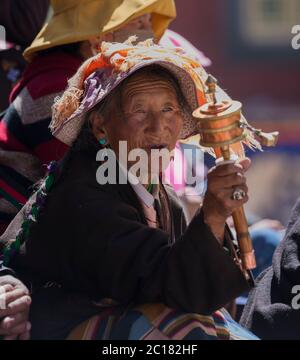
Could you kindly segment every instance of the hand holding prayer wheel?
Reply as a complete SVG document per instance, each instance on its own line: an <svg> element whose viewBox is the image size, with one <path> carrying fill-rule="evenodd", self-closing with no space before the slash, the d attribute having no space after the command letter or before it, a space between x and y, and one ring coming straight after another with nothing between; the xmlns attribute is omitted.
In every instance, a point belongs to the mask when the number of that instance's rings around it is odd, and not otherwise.
<svg viewBox="0 0 300 360"><path fill-rule="evenodd" d="M256 267L256 262L244 210L242 206L248 199L246 181L244 176L244 172L249 166L249 161L244 156L242 141L245 140L250 131L253 136L257 136L259 141L262 145L273 146L277 143L278 132L267 134L250 126L242 116L241 111L242 103L228 99L218 101L216 97L216 79L209 75L206 82L208 99L208 102L193 112L193 116L199 120L199 130L201 137L200 144L205 147L213 148L216 157L217 168L212 171L219 174L222 182L227 181L227 191L220 192L216 192L216 181L211 183L208 175L208 190L203 205L207 214L207 198L211 197L215 198L216 208L215 213L210 219L206 220L209 224L214 222L213 227L215 228L218 221L222 224L224 216L232 214L237 235L240 253L240 264L243 270L250 270ZM241 161L237 162L239 156ZM222 187L226 188L226 184Z"/></svg>
<svg viewBox="0 0 300 360"><path fill-rule="evenodd" d="M231 163L220 166L217 166L209 170L207 177L208 178L207 189L202 206L205 221L221 244L223 244L225 224L228 217L232 215L233 211L243 205L248 201L248 188L246 182L246 178L244 174L249 168L251 163L249 159L245 159L237 163ZM239 199L233 199L233 194L236 188L237 189L244 193Z"/></svg>

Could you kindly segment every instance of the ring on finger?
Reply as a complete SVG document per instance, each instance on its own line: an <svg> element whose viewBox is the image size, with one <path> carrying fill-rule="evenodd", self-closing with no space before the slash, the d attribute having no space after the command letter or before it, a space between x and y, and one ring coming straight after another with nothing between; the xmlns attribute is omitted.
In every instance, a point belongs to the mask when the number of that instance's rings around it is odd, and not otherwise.
<svg viewBox="0 0 300 360"><path fill-rule="evenodd" d="M232 199L235 200L241 200L245 198L246 196L246 192L243 190L239 188L237 188L233 191L232 195Z"/></svg>

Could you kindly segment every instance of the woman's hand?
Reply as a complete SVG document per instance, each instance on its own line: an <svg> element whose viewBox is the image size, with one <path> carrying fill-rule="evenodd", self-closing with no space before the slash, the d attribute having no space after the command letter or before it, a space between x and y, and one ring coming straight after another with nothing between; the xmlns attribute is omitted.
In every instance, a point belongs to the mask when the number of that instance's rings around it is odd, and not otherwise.
<svg viewBox="0 0 300 360"><path fill-rule="evenodd" d="M212 168L208 174L208 180L207 191L204 197L203 208L204 220L220 243L223 244L226 219L232 214L233 210L241 206L248 201L248 188L246 184L246 179L243 173L249 169L251 163L250 159L246 158L238 163L222 165ZM234 191L237 187L245 192L245 197L240 200L233 200L232 196Z"/></svg>
<svg viewBox="0 0 300 360"><path fill-rule="evenodd" d="M0 277L0 336L3 336L3 340L14 340L18 339L23 340L28 340L30 337L30 331L31 325L28 321L28 317L31 300L28 290L22 282L14 277L9 275Z"/></svg>

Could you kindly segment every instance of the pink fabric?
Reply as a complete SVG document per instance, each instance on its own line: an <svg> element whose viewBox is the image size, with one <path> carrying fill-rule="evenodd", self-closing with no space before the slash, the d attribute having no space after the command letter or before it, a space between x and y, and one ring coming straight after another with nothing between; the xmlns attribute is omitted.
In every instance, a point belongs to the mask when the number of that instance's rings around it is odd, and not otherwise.
<svg viewBox="0 0 300 360"><path fill-rule="evenodd" d="M193 58L200 63L203 67L209 66L212 64L211 60L202 52L199 50L187 40L184 37L173 31L168 29L169 30L166 30L163 36L160 41L160 45L162 45L166 47L178 47L182 48L185 52L187 54Z"/></svg>
<svg viewBox="0 0 300 360"><path fill-rule="evenodd" d="M166 170L164 174L165 181L169 183L173 188L175 192L179 192L184 191L185 187L186 167L186 161L180 147L179 143L177 143L175 148L174 157L174 161L171 161L168 168Z"/></svg>
<svg viewBox="0 0 300 360"><path fill-rule="evenodd" d="M188 55L192 57L197 61L204 67L209 66L212 64L211 60L202 52L194 46L187 40L184 37L173 31L168 29L164 34L160 41L160 45L168 47L179 47L183 49ZM173 188L175 192L180 193L185 190L186 161L182 152L179 144L177 144L175 150L175 156L174 161L170 163L169 167L165 170L165 179Z"/></svg>

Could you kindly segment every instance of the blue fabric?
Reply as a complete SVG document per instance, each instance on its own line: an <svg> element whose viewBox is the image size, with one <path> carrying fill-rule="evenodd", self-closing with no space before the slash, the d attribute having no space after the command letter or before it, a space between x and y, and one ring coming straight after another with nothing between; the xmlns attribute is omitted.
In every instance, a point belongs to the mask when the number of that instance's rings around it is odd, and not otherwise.
<svg viewBox="0 0 300 360"><path fill-rule="evenodd" d="M256 230L250 231L250 235L252 240L255 253L256 257L257 267L253 271L253 276L256 278L258 275L272 264L272 258L275 250L283 237L283 232L270 229L258 229Z"/></svg>
<svg viewBox="0 0 300 360"><path fill-rule="evenodd" d="M284 231L278 231L271 229L266 228L262 229L250 230L250 237L251 237L255 254L257 266L252 272L253 276L255 278L264 271L264 270L272 265L272 259L274 252L282 239L284 235ZM244 306L247 302L247 294L245 294L239 297L238 297L236 301L237 305Z"/></svg>

